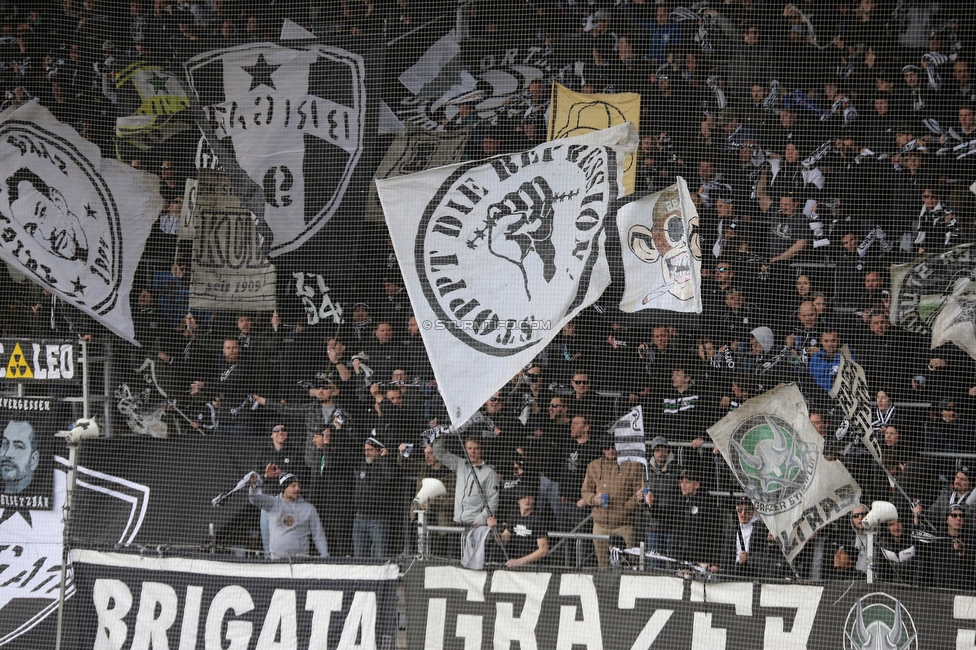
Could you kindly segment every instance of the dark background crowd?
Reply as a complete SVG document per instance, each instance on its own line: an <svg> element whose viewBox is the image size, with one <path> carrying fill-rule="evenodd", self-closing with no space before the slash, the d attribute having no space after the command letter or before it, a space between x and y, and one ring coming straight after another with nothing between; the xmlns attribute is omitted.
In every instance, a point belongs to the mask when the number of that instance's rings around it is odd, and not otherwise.
<svg viewBox="0 0 976 650"><path fill-rule="evenodd" d="M948 575L972 577L976 548L969 523L970 465L976 462L976 362L953 344L930 350L929 338L890 325L890 266L976 241L974 193L976 18L968 2L727 0L723 2L468 3L457 12L475 38L543 48L552 57L547 76L527 81L499 110L479 114L477 97L438 114L442 128L468 130L467 159L528 148L544 139L550 90L556 82L583 93L640 93L641 110L636 197L686 178L699 211L703 312L695 317L652 311L623 315L608 296L564 327L546 349L483 406L494 427L478 434L485 460L500 475L498 519L506 520L530 491L548 529L571 529L593 510L595 526L712 571L766 577L791 576L748 502L718 499L707 494L738 490L704 430L744 402L786 381L800 386L831 461L845 463L863 489L862 501L891 500L900 508L899 523L884 531L885 577L934 586ZM109 156L159 175L166 207L155 224L131 295L139 349L113 341L121 378L131 382L146 355L155 360L160 387L180 409L164 416L186 435L271 436L254 468L272 479L285 470L298 474L323 521L332 554L395 555L412 544L408 522L415 478L442 477L450 491L430 508L438 524L457 520L452 501L454 475L421 440L421 432L449 422L383 225L367 224L355 260L327 260L335 302L330 318L310 327L299 304L272 314L188 310L189 252L176 243L185 179L194 177L197 136L188 129L148 149L115 135L116 119L132 114L137 98L118 84L119 74L136 61L174 72L193 54L246 42L274 40L286 17L319 35L392 40L456 8L412 0L331 2L200 0L55 2L0 2L0 76L7 108L36 98ZM5 336L112 338L99 324L10 271L1 279ZM884 470L849 436L834 435L843 418L828 394L845 343L866 372ZM860 519L851 516L810 542L797 564L802 577L816 579L864 571ZM650 465L643 477L594 478L609 455L605 427L638 403L643 407ZM928 530L937 539L916 551L911 529ZM352 539L355 519L372 525L368 542ZM436 552L454 554L453 538L438 535ZM459 439L439 443L461 455ZM597 504L608 490L611 506Z"/></svg>

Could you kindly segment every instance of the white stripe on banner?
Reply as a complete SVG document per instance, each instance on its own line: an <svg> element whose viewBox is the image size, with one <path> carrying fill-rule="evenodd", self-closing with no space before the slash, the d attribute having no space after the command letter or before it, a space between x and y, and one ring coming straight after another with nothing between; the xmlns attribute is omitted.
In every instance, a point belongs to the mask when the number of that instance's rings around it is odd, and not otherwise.
<svg viewBox="0 0 976 650"><path fill-rule="evenodd" d="M304 563L279 564L237 563L175 557L144 557L132 554L111 553L74 548L70 553L72 563L84 563L110 567L158 571L167 571L205 575L271 579L303 580L307 579L324 580L397 580L399 572L398 567L394 562L376 566L366 565Z"/></svg>
<svg viewBox="0 0 976 650"><path fill-rule="evenodd" d="M614 435L614 445L618 454L618 465L627 462L638 462L647 466L645 435L642 406L638 405L611 425L607 430Z"/></svg>

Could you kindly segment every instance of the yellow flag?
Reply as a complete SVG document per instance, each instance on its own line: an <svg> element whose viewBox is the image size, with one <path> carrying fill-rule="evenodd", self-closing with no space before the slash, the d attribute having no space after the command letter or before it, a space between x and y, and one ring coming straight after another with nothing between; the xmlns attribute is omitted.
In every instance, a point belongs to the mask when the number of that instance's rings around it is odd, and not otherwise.
<svg viewBox="0 0 976 650"><path fill-rule="evenodd" d="M6 370L6 377L13 379L33 379L33 374L21 349L20 343L16 343L13 351L9 359Z"/></svg>
<svg viewBox="0 0 976 650"><path fill-rule="evenodd" d="M559 84L553 84L547 140L556 140L600 130L630 121L639 129L640 105L640 95L636 93L602 94L583 94L572 91ZM623 160L624 169L623 182L626 194L634 193L636 176L637 154L633 152Z"/></svg>

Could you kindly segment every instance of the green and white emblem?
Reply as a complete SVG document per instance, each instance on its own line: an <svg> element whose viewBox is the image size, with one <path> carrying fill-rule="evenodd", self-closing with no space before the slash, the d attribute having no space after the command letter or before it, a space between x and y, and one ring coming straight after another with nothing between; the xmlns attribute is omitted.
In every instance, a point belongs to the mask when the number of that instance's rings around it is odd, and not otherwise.
<svg viewBox="0 0 976 650"><path fill-rule="evenodd" d="M789 502L788 507L775 508L775 510L787 510L799 502L791 496L802 494L808 488L819 457L817 445L802 442L791 424L776 415L762 414L748 418L737 427L729 442L729 449L732 456L730 465L749 498L758 505Z"/></svg>

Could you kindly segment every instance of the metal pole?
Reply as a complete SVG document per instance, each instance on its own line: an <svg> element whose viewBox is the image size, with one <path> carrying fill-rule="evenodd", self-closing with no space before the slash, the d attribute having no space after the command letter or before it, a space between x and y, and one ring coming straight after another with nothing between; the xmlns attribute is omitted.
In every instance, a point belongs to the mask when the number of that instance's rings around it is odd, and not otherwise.
<svg viewBox="0 0 976 650"><path fill-rule="evenodd" d="M873 584L874 580L873 566L874 554L874 533L870 530L866 530L866 552L867 560L866 575L868 584Z"/></svg>
<svg viewBox="0 0 976 650"><path fill-rule="evenodd" d="M83 416L85 419L89 419L89 375L87 342L81 340L82 358L82 370L83 374L82 381L82 394Z"/></svg>
<svg viewBox="0 0 976 650"><path fill-rule="evenodd" d="M477 486L485 508L488 512L490 517L495 517L489 505L486 494L477 474L459 431L452 427L453 430L460 444L468 465L471 469L472 475ZM510 559L499 534L495 527L489 527L492 532L497 543L501 549L506 561ZM487 464L482 460L483 465Z"/></svg>
<svg viewBox="0 0 976 650"><path fill-rule="evenodd" d="M81 442L69 442L69 469L67 475L66 499L63 510L64 521L62 541L62 563L61 561L59 600L55 650L60 650L61 646L65 606L67 571L69 548L70 531L76 470L78 465L78 456L80 449Z"/></svg>

